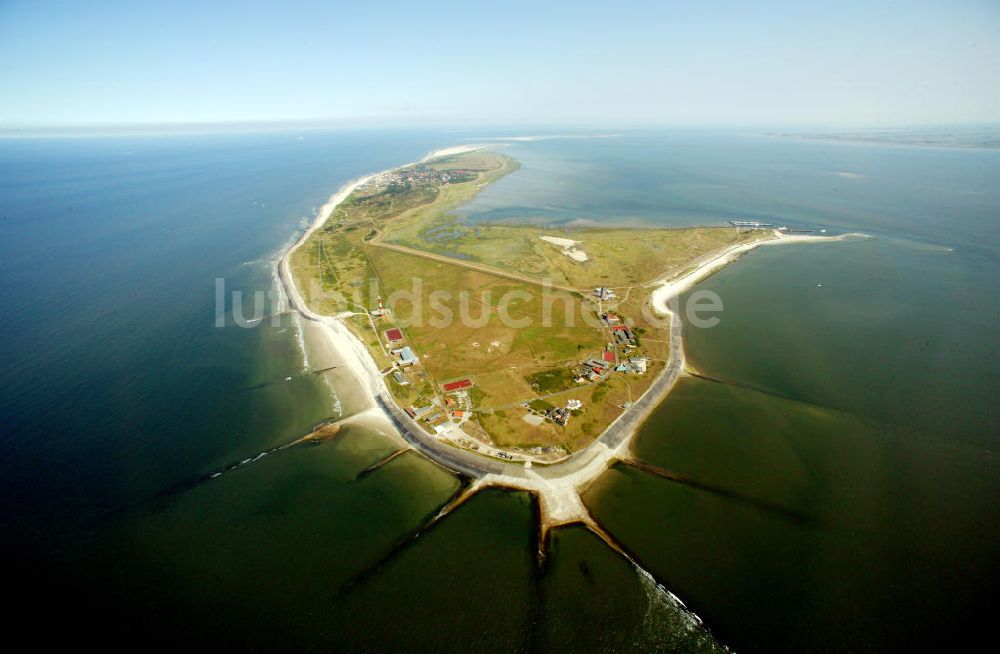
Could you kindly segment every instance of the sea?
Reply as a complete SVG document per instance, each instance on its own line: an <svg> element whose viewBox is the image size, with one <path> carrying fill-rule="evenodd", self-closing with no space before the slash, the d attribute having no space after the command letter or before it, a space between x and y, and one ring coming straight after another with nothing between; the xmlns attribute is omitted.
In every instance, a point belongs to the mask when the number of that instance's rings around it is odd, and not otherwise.
<svg viewBox="0 0 1000 654"><path fill-rule="evenodd" d="M736 130L310 129L291 127L267 131L0 138L0 299L10 318L0 339L3 546L13 623L42 618L61 627L33 631L37 645L66 636L158 650L347 651L876 652L948 647L988 634L1000 570L1000 480L997 388L1000 384L1000 150L818 141ZM486 142L521 161L521 169L487 188L460 212L467 221L531 222L566 229L589 225L721 225L746 218L824 234L863 233L867 238L761 247L697 285L723 301L716 327L685 327L687 359L697 374L685 377L636 435L634 458L672 473L669 478L617 463L583 494L594 517L627 551L627 559L580 526L557 529L540 557L534 500L522 492L489 490L428 527L428 522L461 487L461 480L410 452L370 472L395 446L387 436L357 423L323 443L277 449L347 412L328 376L313 373L298 325L273 294L275 261L336 189L358 176L416 160L435 148ZM237 291L248 320L236 323Z"/></svg>

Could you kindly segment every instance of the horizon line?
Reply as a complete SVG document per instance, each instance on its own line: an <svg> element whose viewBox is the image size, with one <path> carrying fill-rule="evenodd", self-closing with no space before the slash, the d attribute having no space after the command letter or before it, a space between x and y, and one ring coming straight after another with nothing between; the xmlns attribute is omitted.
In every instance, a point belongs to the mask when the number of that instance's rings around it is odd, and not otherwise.
<svg viewBox="0 0 1000 654"><path fill-rule="evenodd" d="M641 121L617 122L606 120L557 122L526 120L496 121L476 121L432 118L408 121L400 118L373 117L369 118L323 119L293 119L194 121L165 121L106 123L48 124L0 124L0 138L54 136L100 136L120 134L141 135L196 133L257 132L303 129L310 130L339 129L390 129L447 128L455 130L526 128L573 130L595 129L636 130L653 129L786 130L797 132L808 130L834 131L903 130L913 129L1000 128L1000 121L984 121L892 124L876 123L770 123L757 122L743 123L702 123L678 121Z"/></svg>

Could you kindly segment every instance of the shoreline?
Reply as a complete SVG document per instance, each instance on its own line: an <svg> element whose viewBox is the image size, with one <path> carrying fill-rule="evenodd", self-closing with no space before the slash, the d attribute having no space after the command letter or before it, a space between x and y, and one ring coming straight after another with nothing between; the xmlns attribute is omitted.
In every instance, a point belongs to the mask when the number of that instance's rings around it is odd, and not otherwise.
<svg viewBox="0 0 1000 654"><path fill-rule="evenodd" d="M456 146L433 150L418 161L400 165L383 171L367 174L346 182L318 209L316 217L306 230L283 251L273 272L276 286L285 309L306 320L316 323L319 328L312 334L308 334L304 324L297 324L296 328L301 339L304 364L308 367L310 360L310 348L324 350L338 359L355 383L353 386L365 389L366 406L359 407L355 414L378 408L387 424L392 426L392 418L376 399L383 394L388 397L388 391L378 367L363 343L358 340L340 320L343 314L336 316L325 316L315 313L307 306L298 289L291 271L290 258L312 234L329 220L338 206L357 188L380 174L440 157L483 149L490 144ZM339 404L345 391L337 386L351 387L349 383L336 384L327 380Z"/></svg>
<svg viewBox="0 0 1000 654"><path fill-rule="evenodd" d="M670 355L665 368L631 407L617 416L591 444L559 461L526 468L525 461L508 462L461 449L440 441L426 432L406 415L395 402L378 367L367 348L340 320L350 313L327 316L317 314L307 307L295 283L290 266L291 256L312 234L329 220L338 205L360 186L380 173L371 173L346 183L320 208L314 221L283 254L276 269L276 275L291 310L321 327L314 332L323 342L319 345L340 359L351 378L331 384L338 396L343 392L337 386L353 387L364 391L362 404L356 412L378 417L409 446L447 469L475 479L470 490L491 486L505 486L530 491L539 496L547 527L590 520L579 493L618 459L628 455L631 442L641 425L667 397L680 377L686 374L686 359L683 344L683 324L678 314L670 309L668 302L748 252L762 245L807 242L832 242L860 234L833 236L789 235L776 231L773 239L733 245L696 259L694 269L675 279L661 277L646 285L656 287L649 298L655 312L670 319ZM430 152L418 162L404 164L381 172L387 172L437 158L487 148L490 143L443 148Z"/></svg>
<svg viewBox="0 0 1000 654"><path fill-rule="evenodd" d="M775 238L728 246L722 250L705 255L693 270L676 279L666 279L662 277L648 285L657 287L652 292L650 298L653 308L657 313L664 314L669 312L667 305L669 301L692 288L696 284L735 261L743 255L761 246L813 242L834 242L846 240L850 238L872 238L868 235L859 233L847 233L834 236L823 236L781 233L775 230Z"/></svg>

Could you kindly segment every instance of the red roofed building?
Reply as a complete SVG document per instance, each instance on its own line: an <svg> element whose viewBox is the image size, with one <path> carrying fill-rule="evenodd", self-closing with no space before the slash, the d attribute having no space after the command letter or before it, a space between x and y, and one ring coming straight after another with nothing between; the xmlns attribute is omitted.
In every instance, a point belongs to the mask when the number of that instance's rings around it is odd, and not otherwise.
<svg viewBox="0 0 1000 654"><path fill-rule="evenodd" d="M613 325L611 328L612 331L619 331L628 329L627 325L623 325L619 324L620 325Z"/></svg>
<svg viewBox="0 0 1000 654"><path fill-rule="evenodd" d="M471 380L467 379L463 379L461 380L455 381L444 384L442 388L443 388L445 392L452 392L473 386Z"/></svg>
<svg viewBox="0 0 1000 654"><path fill-rule="evenodd" d="M610 351L604 351L602 356L604 361L610 363L615 363L615 356L614 352Z"/></svg>

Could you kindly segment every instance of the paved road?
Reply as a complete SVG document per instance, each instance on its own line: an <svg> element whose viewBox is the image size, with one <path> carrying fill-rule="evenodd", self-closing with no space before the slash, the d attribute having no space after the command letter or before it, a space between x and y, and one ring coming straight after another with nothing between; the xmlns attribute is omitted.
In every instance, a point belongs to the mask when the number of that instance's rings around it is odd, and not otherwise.
<svg viewBox="0 0 1000 654"><path fill-rule="evenodd" d="M670 348L669 361L666 367L637 401L614 421L594 443L570 456L567 460L545 467L539 466L533 469L543 478L556 478L576 472L587 465L593 457L601 453L606 448L614 450L634 434L652 411L662 402L683 372L685 364L683 348L683 325L678 316L672 314L670 330Z"/></svg>
<svg viewBox="0 0 1000 654"><path fill-rule="evenodd" d="M552 465L534 464L531 470L533 474L545 479L556 479L576 472L588 465L595 456L604 455L605 448L614 450L633 435L652 410L658 406L670 391L684 370L683 335L683 324L675 315L671 320L670 335L670 357L668 365L647 390L632 406L615 420L595 442L560 462ZM528 476L522 463L506 463L489 459L440 441L427 433L417 423L398 407L392 399L379 396L377 400L390 416L405 440L424 455L445 467L477 479L487 474L498 474L520 477Z"/></svg>
<svg viewBox="0 0 1000 654"><path fill-rule="evenodd" d="M577 472L608 449L615 449L631 436L654 408L662 401L683 371L684 363L682 323L677 315L671 317L669 364L640 398L611 424L600 437L589 446L558 463L550 465L535 464L531 474L547 479L555 479ZM479 478L489 474L507 475L513 477L529 476L522 463L507 463L484 457L438 440L422 429L419 424L399 408L384 388L375 398L376 402L387 414L406 442L423 455L448 469L473 478ZM305 319L322 323L325 318L315 314L300 303L291 281L288 260L291 253L309 236L308 231L284 255L278 267L279 278L285 289L290 306ZM457 263L495 275L501 274L493 269L455 260L445 257L384 244L378 246L403 251L453 264ZM513 274L502 274L508 278L542 284L537 280ZM552 286L572 292L579 291L566 287Z"/></svg>
<svg viewBox="0 0 1000 654"><path fill-rule="evenodd" d="M552 465L535 464L531 473L546 479L556 479L580 470L608 448L614 450L632 435L649 414L665 397L683 371L684 363L682 322L675 314L671 319L669 364L645 393L627 410L615 420L595 442L560 462ZM505 475L524 478L527 474L522 463L507 463L490 459L440 441L425 431L383 391L376 396L376 402L387 414L405 441L417 451L446 468L472 478L480 478L488 474ZM280 281L285 286L291 307L305 319L321 323L323 319L301 305L296 295L291 289L289 276L285 266L278 267Z"/></svg>
<svg viewBox="0 0 1000 654"><path fill-rule="evenodd" d="M443 443L426 432L390 398L380 395L375 399L379 406L384 409L406 442L423 455L449 469L475 479L491 473L496 474L511 474L505 469L509 467L501 462L494 462L461 449ZM509 466L523 470L519 466Z"/></svg>

